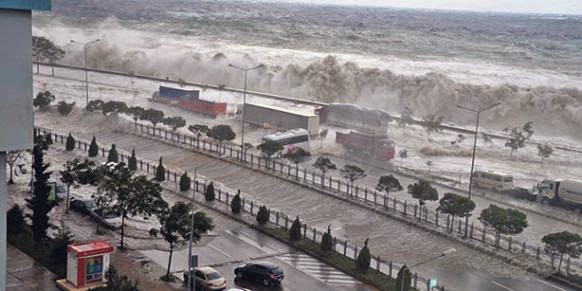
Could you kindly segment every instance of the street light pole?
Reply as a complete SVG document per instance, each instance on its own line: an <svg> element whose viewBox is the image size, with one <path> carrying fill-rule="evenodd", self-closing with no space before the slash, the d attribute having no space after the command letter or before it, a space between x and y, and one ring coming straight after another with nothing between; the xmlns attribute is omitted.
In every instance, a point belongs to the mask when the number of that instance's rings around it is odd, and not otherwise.
<svg viewBox="0 0 582 291"><path fill-rule="evenodd" d="M411 269L435 260L456 252L456 249L454 248L449 248L442 253L436 256L408 267L408 269ZM406 290L404 288L405 277L404 279L405 274L403 272L402 279L400 286L400 290L402 291Z"/></svg>
<svg viewBox="0 0 582 291"><path fill-rule="evenodd" d="M192 285L192 265L191 267L192 259L192 245L193 235L194 223L195 201L195 195L197 188L197 168L194 168L194 188L192 192L192 206L191 221L189 239L188 265L188 291L191 291Z"/></svg>
<svg viewBox="0 0 582 291"><path fill-rule="evenodd" d="M84 58L85 78L85 82L86 100L86 106L88 103L89 98L88 91L88 56L87 54L88 46L101 40L99 39L95 39L95 40L85 43L73 40L71 40L71 43L75 43L82 44L84 47Z"/></svg>
<svg viewBox="0 0 582 291"><path fill-rule="evenodd" d="M242 112L241 129L242 127L241 134L241 160L244 161L245 159L245 148L244 143L246 112L245 107L246 103L247 83L247 75L249 71L257 69L261 67L260 65L253 67L248 68L244 68L231 64L228 66L238 70L244 72L243 99L243 107Z"/></svg>
<svg viewBox="0 0 582 291"><path fill-rule="evenodd" d="M474 109L470 108L457 104L458 108L472 112L476 114L476 123L474 141L471 165L469 183L468 194L468 198L470 201L472 192L474 164L475 160L477 140L478 136L479 123L480 119L480 114L485 111L489 110L501 104L500 103L496 103L492 105L485 108L478 109ZM465 224L464 237L468 237L469 214L468 216L469 209L467 208L467 213L465 220ZM470 204L467 203L468 208Z"/></svg>

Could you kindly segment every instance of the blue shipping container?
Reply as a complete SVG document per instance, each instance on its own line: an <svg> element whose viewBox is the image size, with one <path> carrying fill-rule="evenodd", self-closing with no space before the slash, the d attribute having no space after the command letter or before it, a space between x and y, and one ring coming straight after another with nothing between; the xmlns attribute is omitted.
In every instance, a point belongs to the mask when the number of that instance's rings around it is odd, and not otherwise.
<svg viewBox="0 0 582 291"><path fill-rule="evenodd" d="M170 99L177 100L198 100L200 96L200 91L198 90L185 90L181 89L162 86L159 86L159 94L160 98Z"/></svg>

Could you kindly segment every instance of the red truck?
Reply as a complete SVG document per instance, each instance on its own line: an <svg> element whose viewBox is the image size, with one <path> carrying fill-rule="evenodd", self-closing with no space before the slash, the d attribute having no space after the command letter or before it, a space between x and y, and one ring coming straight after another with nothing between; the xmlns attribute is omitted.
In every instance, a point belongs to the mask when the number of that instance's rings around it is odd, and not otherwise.
<svg viewBox="0 0 582 291"><path fill-rule="evenodd" d="M394 143L385 135L380 135L368 134L354 131L350 131L349 133L336 132L336 143L340 144L350 151L362 156L384 161L388 161L394 158L395 154L395 150Z"/></svg>

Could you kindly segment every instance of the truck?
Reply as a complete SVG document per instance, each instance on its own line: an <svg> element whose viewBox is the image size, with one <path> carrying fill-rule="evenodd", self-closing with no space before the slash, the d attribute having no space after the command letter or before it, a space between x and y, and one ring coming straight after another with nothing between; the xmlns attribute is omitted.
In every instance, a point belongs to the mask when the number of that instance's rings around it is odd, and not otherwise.
<svg viewBox="0 0 582 291"><path fill-rule="evenodd" d="M336 132L336 143L343 145L348 150L356 155L375 160L386 162L394 158L395 152L394 142L390 140L387 135L377 135L354 131L350 131L349 133Z"/></svg>
<svg viewBox="0 0 582 291"><path fill-rule="evenodd" d="M157 102L175 105L183 109L215 118L219 115L223 115L226 114L227 108L227 104L218 102L208 101L200 99L200 90L186 90L178 88L159 86L159 90L153 94L153 100Z"/></svg>
<svg viewBox="0 0 582 291"><path fill-rule="evenodd" d="M536 185L531 193L537 196L543 201L545 200L549 202L549 204L563 207L571 209L576 209L574 208L582 209L582 183L581 181L546 178Z"/></svg>

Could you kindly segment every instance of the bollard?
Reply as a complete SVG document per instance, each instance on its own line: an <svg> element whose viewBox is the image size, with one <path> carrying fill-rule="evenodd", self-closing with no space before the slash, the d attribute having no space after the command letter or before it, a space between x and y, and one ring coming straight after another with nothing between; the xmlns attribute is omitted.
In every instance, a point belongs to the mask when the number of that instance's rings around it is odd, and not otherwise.
<svg viewBox="0 0 582 291"><path fill-rule="evenodd" d="M377 256L376 261L376 269L379 273L380 271L380 256Z"/></svg>
<svg viewBox="0 0 582 291"><path fill-rule="evenodd" d="M570 258L569 256L566 262L566 273L569 274L570 274L570 262L571 264L570 259Z"/></svg>
<svg viewBox="0 0 582 291"><path fill-rule="evenodd" d="M522 253L525 253L526 247L526 245L525 240L522 244Z"/></svg>
<svg viewBox="0 0 582 291"><path fill-rule="evenodd" d="M337 241L335 236L334 235L332 239L333 243L332 251L336 251L336 249Z"/></svg>
<svg viewBox="0 0 582 291"><path fill-rule="evenodd" d="M346 256L347 250L347 241L348 240L344 241L344 246L343 255Z"/></svg>
<svg viewBox="0 0 582 291"><path fill-rule="evenodd" d="M388 274L391 279L392 277L393 264L391 260L389 263L389 274Z"/></svg>
<svg viewBox="0 0 582 291"><path fill-rule="evenodd" d="M356 246L354 246L354 258L352 259L357 260L358 251L358 247Z"/></svg>
<svg viewBox="0 0 582 291"><path fill-rule="evenodd" d="M364 189L364 199L367 203L368 197L368 189L366 186ZM356 196L357 194L357 189L356 191ZM374 203L375 205L375 200Z"/></svg>
<svg viewBox="0 0 582 291"><path fill-rule="evenodd" d="M404 201L404 204L403 213L405 217L407 214L407 201Z"/></svg>
<svg viewBox="0 0 582 291"><path fill-rule="evenodd" d="M254 204L252 200L250 206L250 212L252 216L253 214L253 210Z"/></svg>
<svg viewBox="0 0 582 291"><path fill-rule="evenodd" d="M437 226L438 228L439 224L439 213L438 208L435 213L435 223Z"/></svg>
<svg viewBox="0 0 582 291"><path fill-rule="evenodd" d="M244 213L245 205L245 200L243 197L241 200L241 207ZM238 192L240 196L240 188L238 191Z"/></svg>
<svg viewBox="0 0 582 291"><path fill-rule="evenodd" d="M227 192L225 193L226 199L226 204L229 205L229 192Z"/></svg>
<svg viewBox="0 0 582 291"><path fill-rule="evenodd" d="M393 212L397 212L396 211L397 204L396 197L393 197Z"/></svg>
<svg viewBox="0 0 582 291"><path fill-rule="evenodd" d="M140 166L140 170L143 170L143 160L139 160Z"/></svg>
<svg viewBox="0 0 582 291"><path fill-rule="evenodd" d="M482 233L482 242L485 242L486 240L486 228L483 228Z"/></svg>
<svg viewBox="0 0 582 291"><path fill-rule="evenodd" d="M414 205L414 218L418 217L417 216L417 205Z"/></svg>
<svg viewBox="0 0 582 291"><path fill-rule="evenodd" d="M377 205L377 193L378 192L374 191L374 205Z"/></svg>
<svg viewBox="0 0 582 291"><path fill-rule="evenodd" d="M316 242L316 229L317 228L313 227L313 242Z"/></svg>
<svg viewBox="0 0 582 291"><path fill-rule="evenodd" d="M512 250L512 238L510 235L508 243L508 251L511 252Z"/></svg>
<svg viewBox="0 0 582 291"><path fill-rule="evenodd" d="M305 223L303 226L303 237L306 238L307 238L306 234L307 230L307 226Z"/></svg>
<svg viewBox="0 0 582 291"><path fill-rule="evenodd" d="M279 213L277 210L276 215L276 225L279 226Z"/></svg>
<svg viewBox="0 0 582 291"><path fill-rule="evenodd" d="M383 206L386 208L388 208L387 201L387 196L383 195L382 198L383 196Z"/></svg>
<svg viewBox="0 0 582 291"><path fill-rule="evenodd" d="M285 216L285 229L288 229L288 216Z"/></svg>
<svg viewBox="0 0 582 291"><path fill-rule="evenodd" d="M450 225L450 215L448 215L447 218L447 231L451 232L450 231L452 227Z"/></svg>
<svg viewBox="0 0 582 291"><path fill-rule="evenodd" d="M461 233L462 231L462 220L458 220L458 233Z"/></svg>
<svg viewBox="0 0 582 291"><path fill-rule="evenodd" d="M417 289L418 277L417 273L415 272L414 276L414 280L413 285L414 289Z"/></svg>
<svg viewBox="0 0 582 291"><path fill-rule="evenodd" d="M471 223L470 234L470 238L473 239L473 235L474 227L473 222Z"/></svg>
<svg viewBox="0 0 582 291"><path fill-rule="evenodd" d="M222 192L220 188L218 188L218 201L222 201L221 196Z"/></svg>

